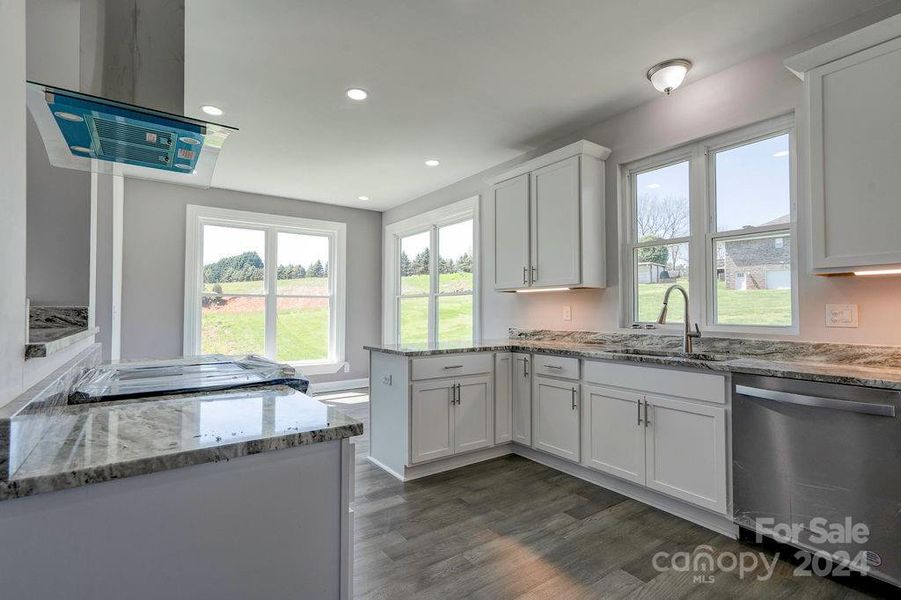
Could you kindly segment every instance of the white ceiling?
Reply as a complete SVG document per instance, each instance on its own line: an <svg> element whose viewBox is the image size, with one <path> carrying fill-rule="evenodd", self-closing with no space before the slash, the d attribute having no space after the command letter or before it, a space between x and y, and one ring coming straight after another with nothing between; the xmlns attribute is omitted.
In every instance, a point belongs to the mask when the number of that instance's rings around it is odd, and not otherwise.
<svg viewBox="0 0 901 600"><path fill-rule="evenodd" d="M660 60L685 56L696 63L688 79L698 79L760 53L803 38L881 4L882 0L302 0L190 0L186 5L185 112L200 116L199 105L214 104L226 110L220 121L240 127L221 152L213 186L383 211L506 161L554 139L653 98L657 94L643 76L647 68ZM348 100L343 93L349 87L367 88L371 98L361 103ZM425 167L425 158L439 158L440 167Z"/></svg>

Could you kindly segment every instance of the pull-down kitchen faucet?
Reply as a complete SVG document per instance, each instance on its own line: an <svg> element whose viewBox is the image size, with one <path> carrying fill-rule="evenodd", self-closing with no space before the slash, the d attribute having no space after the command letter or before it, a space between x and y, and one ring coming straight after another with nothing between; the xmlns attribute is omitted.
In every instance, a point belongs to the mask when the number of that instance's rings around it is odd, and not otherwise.
<svg viewBox="0 0 901 600"><path fill-rule="evenodd" d="M672 291L676 289L681 292L684 298L684 313L683 320L684 324L683 347L683 353L692 353L692 339L702 337L696 322L694 326L695 330L692 332L689 317L689 300L687 291L680 285L674 284L669 287L665 293L661 310L657 323L662 325L666 323L669 297Z"/></svg>

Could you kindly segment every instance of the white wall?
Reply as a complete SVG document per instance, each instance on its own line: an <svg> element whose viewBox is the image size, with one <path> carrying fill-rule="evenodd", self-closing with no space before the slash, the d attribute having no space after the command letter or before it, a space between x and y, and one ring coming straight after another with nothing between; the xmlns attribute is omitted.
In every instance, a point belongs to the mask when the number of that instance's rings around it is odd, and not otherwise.
<svg viewBox="0 0 901 600"><path fill-rule="evenodd" d="M26 40L25 31L25 0L0 0L0 38L2 45L0 56L0 113L3 117L0 123L0 226L0 280L3 284L0 294L0 405L4 405L21 391L23 376L26 312L25 307L25 288L26 160L23 150L26 142L25 71Z"/></svg>
<svg viewBox="0 0 901 600"><path fill-rule="evenodd" d="M697 139L802 109L802 83L783 66L782 61L793 54L901 11L900 2L890 2L878 10L797 44L755 58L708 77L685 85L670 97L662 97L560 139L556 143L385 212L382 223L388 224L475 194L482 195L482 330L485 338L504 336L508 327L599 330L612 331L620 326L619 307L618 166ZM494 226L489 189L483 179L533 157L581 138L612 148L607 164L607 231L608 289L536 294L502 294L491 289L494 276L491 232ZM808 275L807 193L803 187L799 195L800 335L793 339L856 343L901 344L901 320L897 315L898 299L901 295L901 277L877 278L827 278ZM859 305L859 329L826 329L823 306L827 303L855 303ZM798 114L799 165L806 161L805 129ZM572 306L572 321L562 321L562 306ZM806 177L803 168L799 180Z"/></svg>
<svg viewBox="0 0 901 600"><path fill-rule="evenodd" d="M381 313L381 215L377 212L220 189L206 190L127 178L125 186L122 315L122 359L175 357L182 355L183 330L186 205L193 204L342 222L347 223L346 358L350 363L351 372L325 376L313 376L314 382L368 377L368 353L362 350L363 344L380 343Z"/></svg>

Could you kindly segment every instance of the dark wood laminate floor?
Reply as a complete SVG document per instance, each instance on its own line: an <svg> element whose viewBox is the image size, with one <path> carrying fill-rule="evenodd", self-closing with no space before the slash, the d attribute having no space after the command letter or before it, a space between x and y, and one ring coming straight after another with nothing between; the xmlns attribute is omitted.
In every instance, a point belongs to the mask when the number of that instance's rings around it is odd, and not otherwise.
<svg viewBox="0 0 901 600"><path fill-rule="evenodd" d="M520 457L505 457L403 484L367 461L368 433L356 439L356 469L354 593L356 599L473 599L694 598L809 598L818 600L875 597L882 591L855 589L825 578L793 576L794 565L780 559L770 580L758 581L756 575L764 575L763 567L741 579L737 572L715 571L710 582L693 581L696 572L657 571L652 560L657 552L690 552L705 544L714 557L730 552L765 552L759 547L742 544L676 517ZM365 390L317 396L368 425L368 397Z"/></svg>

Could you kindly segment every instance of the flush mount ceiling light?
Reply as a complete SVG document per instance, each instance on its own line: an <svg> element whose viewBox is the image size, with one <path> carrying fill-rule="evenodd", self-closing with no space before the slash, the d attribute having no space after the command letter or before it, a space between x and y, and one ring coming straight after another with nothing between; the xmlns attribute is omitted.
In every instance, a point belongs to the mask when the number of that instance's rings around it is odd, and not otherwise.
<svg viewBox="0 0 901 600"><path fill-rule="evenodd" d="M670 95L672 91L681 85L692 64L688 59L672 59L656 64L648 70L646 75L648 79L659 92Z"/></svg>
<svg viewBox="0 0 901 600"><path fill-rule="evenodd" d="M346 90L346 96L351 99L356 101L360 101L364 100L368 98L368 93L366 90L359 88L353 88Z"/></svg>
<svg viewBox="0 0 901 600"><path fill-rule="evenodd" d="M224 111L220 108L216 106L212 105L201 105L201 110L205 113L212 116L219 116L223 115Z"/></svg>
<svg viewBox="0 0 901 600"><path fill-rule="evenodd" d="M425 161L425 165L431 167L435 167L439 165L441 163L436 159L429 159Z"/></svg>

